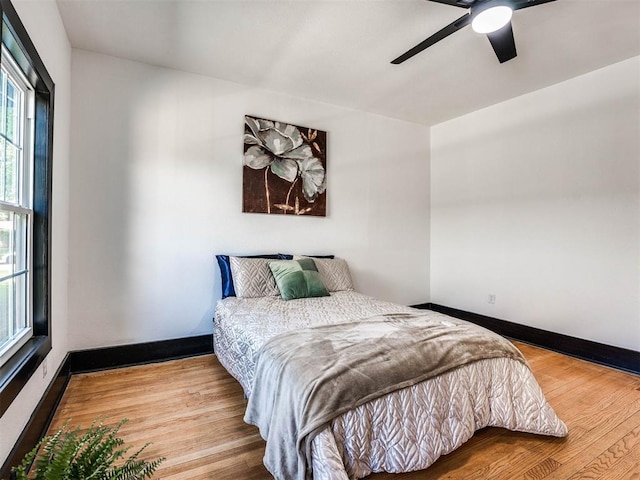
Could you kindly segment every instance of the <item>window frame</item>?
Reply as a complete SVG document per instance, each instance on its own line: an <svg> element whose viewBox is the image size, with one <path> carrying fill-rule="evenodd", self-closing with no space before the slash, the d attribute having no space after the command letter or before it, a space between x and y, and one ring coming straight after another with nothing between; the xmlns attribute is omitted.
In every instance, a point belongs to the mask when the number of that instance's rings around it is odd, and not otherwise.
<svg viewBox="0 0 640 480"><path fill-rule="evenodd" d="M33 335L7 362L0 367L0 417L4 414L19 393L36 371L52 348L51 311L51 208L54 106L55 86L27 32L10 0L0 0L0 17L2 21L2 42L34 90L33 165L32 181L33 243L29 253L32 259L32 291L31 302Z"/></svg>
<svg viewBox="0 0 640 480"><path fill-rule="evenodd" d="M7 83L11 82L20 92L21 100L20 104L18 137L20 153L19 172L17 182L16 202L8 201L0 201L0 211L13 213L15 220L15 215L23 215L27 217L24 235L25 248L24 252L25 256L18 271L1 277L0 281L16 280L23 276L25 283L22 288L25 302L22 307L26 328L5 347L0 348L0 366L9 358L15 354L33 335L33 327L31 302L32 296L32 259L31 251L33 243L32 177L33 165L32 147L33 141L33 114L31 106L33 105L33 89L12 58L6 58L11 55L5 48L1 47L3 61L1 67L7 78ZM7 142L15 143L5 135L0 135ZM14 267L16 266L14 257Z"/></svg>

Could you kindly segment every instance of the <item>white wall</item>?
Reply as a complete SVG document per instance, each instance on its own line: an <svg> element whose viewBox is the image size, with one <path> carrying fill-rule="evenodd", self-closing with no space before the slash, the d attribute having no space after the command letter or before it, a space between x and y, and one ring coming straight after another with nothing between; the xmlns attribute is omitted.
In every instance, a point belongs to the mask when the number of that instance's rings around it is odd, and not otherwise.
<svg viewBox="0 0 640 480"><path fill-rule="evenodd" d="M54 0L12 0L16 9L55 84L53 172L52 225L52 309L51 313L52 339L52 349L46 359L48 370L47 376L43 378L42 367L33 376L0 419L0 465L4 462L29 419L34 409L67 353L67 318L68 200L69 135L71 50Z"/></svg>
<svg viewBox="0 0 640 480"><path fill-rule="evenodd" d="M70 201L70 350L190 336L211 332L215 304L221 293L215 253L246 254L258 252L332 253L348 259L359 291L406 304L428 302L429 240L429 128L245 86L74 49L72 57L72 143ZM328 217L312 218L241 213L242 183L242 136L245 113L328 131Z"/></svg>
<svg viewBox="0 0 640 480"><path fill-rule="evenodd" d="M431 129L431 302L612 345L640 351L640 56L436 126ZM496 294L496 304L488 304L488 294Z"/></svg>

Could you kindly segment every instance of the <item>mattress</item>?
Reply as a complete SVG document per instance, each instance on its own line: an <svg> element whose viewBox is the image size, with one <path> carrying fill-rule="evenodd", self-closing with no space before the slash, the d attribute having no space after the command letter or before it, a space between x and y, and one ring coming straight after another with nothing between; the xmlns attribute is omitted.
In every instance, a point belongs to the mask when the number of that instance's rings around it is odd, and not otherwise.
<svg viewBox="0 0 640 480"><path fill-rule="evenodd" d="M456 449L469 439L476 430L489 426L552 436L566 436L567 429L548 403L529 368L520 362L505 358L479 361L376 399L335 418L328 427L315 437L312 443L312 462L313 478L317 480L362 478L374 472L406 472L427 468L440 456ZM333 292L331 296L284 301L277 297L242 298L230 297L219 301L216 308L214 330L214 350L221 364L240 382L247 397L251 395L258 351L268 340L281 333L297 329L343 322L391 313L415 313L412 308L383 301L351 291ZM447 317L435 312L426 312L436 318Z"/></svg>

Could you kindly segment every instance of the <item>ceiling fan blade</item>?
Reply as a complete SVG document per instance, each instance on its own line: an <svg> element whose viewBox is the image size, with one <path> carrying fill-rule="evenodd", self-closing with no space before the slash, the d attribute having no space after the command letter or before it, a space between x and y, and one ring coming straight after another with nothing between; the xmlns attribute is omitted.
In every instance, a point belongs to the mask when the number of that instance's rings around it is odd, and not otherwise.
<svg viewBox="0 0 640 480"><path fill-rule="evenodd" d="M467 9L478 0L429 0L429 1L458 7Z"/></svg>
<svg viewBox="0 0 640 480"><path fill-rule="evenodd" d="M487 35L492 46L500 63L503 63L516 57L517 55L516 48L511 22L500 29Z"/></svg>
<svg viewBox="0 0 640 480"><path fill-rule="evenodd" d="M391 64L399 64L409 59L434 44L450 35L469 24L471 19L471 14L467 13L431 36L392 61Z"/></svg>
<svg viewBox="0 0 640 480"><path fill-rule="evenodd" d="M531 7L555 1L557 0L521 0L513 3L513 10L519 10L525 8Z"/></svg>

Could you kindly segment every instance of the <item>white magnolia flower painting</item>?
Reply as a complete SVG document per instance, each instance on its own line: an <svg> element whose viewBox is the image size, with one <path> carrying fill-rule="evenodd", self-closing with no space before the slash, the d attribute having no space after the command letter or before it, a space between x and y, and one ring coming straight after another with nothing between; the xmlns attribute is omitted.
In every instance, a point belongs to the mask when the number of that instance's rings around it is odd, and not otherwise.
<svg viewBox="0 0 640 480"><path fill-rule="evenodd" d="M249 116L245 116L243 167L243 212L277 214L326 216L326 132L319 130Z"/></svg>

